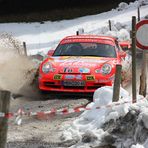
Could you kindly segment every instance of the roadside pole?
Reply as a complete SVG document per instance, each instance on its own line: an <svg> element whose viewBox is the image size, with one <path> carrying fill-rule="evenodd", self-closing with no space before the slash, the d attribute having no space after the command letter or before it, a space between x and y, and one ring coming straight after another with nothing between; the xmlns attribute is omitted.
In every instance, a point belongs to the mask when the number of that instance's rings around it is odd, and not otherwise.
<svg viewBox="0 0 148 148"><path fill-rule="evenodd" d="M140 7L139 5L137 10L138 18L138 23L140 20Z"/></svg>
<svg viewBox="0 0 148 148"><path fill-rule="evenodd" d="M79 35L79 33L80 32L76 31L76 35Z"/></svg>
<svg viewBox="0 0 148 148"><path fill-rule="evenodd" d="M132 18L132 101L135 102L136 102L137 97L136 94L137 93L136 90L136 18L134 15Z"/></svg>
<svg viewBox="0 0 148 148"><path fill-rule="evenodd" d="M111 27L111 20L108 21L109 25L109 30L111 31L112 30Z"/></svg>
<svg viewBox="0 0 148 148"><path fill-rule="evenodd" d="M24 53L26 57L27 55L27 53L26 42L23 42Z"/></svg>
<svg viewBox="0 0 148 148"><path fill-rule="evenodd" d="M0 148L6 148L7 138L8 123L8 119L4 117L0 117ZM0 89L0 111L1 113L5 113L5 114L9 113L10 97L10 92L8 91L1 91Z"/></svg>
<svg viewBox="0 0 148 148"><path fill-rule="evenodd" d="M139 94L144 96L145 98L146 96L146 92L147 86L146 82L147 78L146 74L147 72L147 61L146 52L147 51L143 50L143 60L142 58L143 62L142 60L142 66L140 78L140 83Z"/></svg>
<svg viewBox="0 0 148 148"><path fill-rule="evenodd" d="M119 100L120 90L121 78L121 74L122 66L120 65L116 65L116 70L114 83L113 92L113 96L112 100L113 102L117 102Z"/></svg>
<svg viewBox="0 0 148 148"><path fill-rule="evenodd" d="M83 28L79 28L76 32L76 35L84 34L84 29Z"/></svg>

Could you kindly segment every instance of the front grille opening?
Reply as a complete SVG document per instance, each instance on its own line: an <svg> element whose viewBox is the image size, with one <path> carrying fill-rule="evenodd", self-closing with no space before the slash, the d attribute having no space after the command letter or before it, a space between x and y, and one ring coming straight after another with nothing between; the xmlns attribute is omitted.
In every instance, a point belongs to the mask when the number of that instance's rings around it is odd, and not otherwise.
<svg viewBox="0 0 148 148"><path fill-rule="evenodd" d="M53 82L44 82L45 87L46 86L55 85L55 83Z"/></svg>
<svg viewBox="0 0 148 148"><path fill-rule="evenodd" d="M55 85L51 85L50 88L61 89L61 86Z"/></svg>
<svg viewBox="0 0 148 148"><path fill-rule="evenodd" d="M96 89L102 87L100 86L88 86L87 89Z"/></svg>
<svg viewBox="0 0 148 148"><path fill-rule="evenodd" d="M103 83L96 83L93 85L100 86L105 86L105 84Z"/></svg>
<svg viewBox="0 0 148 148"><path fill-rule="evenodd" d="M69 89L84 89L86 87L82 86L65 86L62 88Z"/></svg>
<svg viewBox="0 0 148 148"><path fill-rule="evenodd" d="M61 89L61 86L59 85L55 85L55 83L53 82L44 82L44 86L48 87L49 88Z"/></svg>

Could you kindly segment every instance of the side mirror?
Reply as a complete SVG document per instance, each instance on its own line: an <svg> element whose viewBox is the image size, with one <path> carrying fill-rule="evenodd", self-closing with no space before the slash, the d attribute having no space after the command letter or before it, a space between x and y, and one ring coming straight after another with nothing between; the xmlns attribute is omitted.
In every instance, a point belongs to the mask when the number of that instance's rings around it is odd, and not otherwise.
<svg viewBox="0 0 148 148"><path fill-rule="evenodd" d="M119 44L121 47L123 51L124 51L130 50L131 46L131 43L128 41L123 41L119 42Z"/></svg>
<svg viewBox="0 0 148 148"><path fill-rule="evenodd" d="M119 55L121 58L125 58L126 56L126 52L122 51L120 53L119 51Z"/></svg>
<svg viewBox="0 0 148 148"><path fill-rule="evenodd" d="M54 50L52 49L48 51L47 55L49 56L53 56Z"/></svg>
<svg viewBox="0 0 148 148"><path fill-rule="evenodd" d="M130 49L126 46L122 46L122 50L124 51L128 51Z"/></svg>

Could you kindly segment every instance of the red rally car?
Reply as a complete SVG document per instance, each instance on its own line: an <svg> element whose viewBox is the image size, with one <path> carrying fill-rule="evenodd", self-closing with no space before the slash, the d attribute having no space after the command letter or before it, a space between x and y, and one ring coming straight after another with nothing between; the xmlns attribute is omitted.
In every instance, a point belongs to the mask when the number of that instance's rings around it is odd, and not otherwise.
<svg viewBox="0 0 148 148"><path fill-rule="evenodd" d="M50 51L48 57L40 64L39 73L39 89L45 91L69 92L94 92L98 88L104 86L111 86L114 81L116 64L122 64L122 70L125 70L125 74L127 69L131 65L130 58L122 49L119 44L116 38L107 36L87 35L72 35L74 36L69 36L62 39L57 47L54 52Z"/></svg>

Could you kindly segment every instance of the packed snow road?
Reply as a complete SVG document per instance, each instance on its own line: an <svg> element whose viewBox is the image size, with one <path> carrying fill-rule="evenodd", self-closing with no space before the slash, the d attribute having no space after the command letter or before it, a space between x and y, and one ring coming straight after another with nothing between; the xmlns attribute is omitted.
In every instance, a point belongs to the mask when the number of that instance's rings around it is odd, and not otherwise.
<svg viewBox="0 0 148 148"><path fill-rule="evenodd" d="M65 125L66 124L71 124L76 117L82 113L80 112L78 113L73 113L65 115L54 115L46 116L42 114L41 114L37 116L22 117L22 121L21 125L17 125L19 124L19 120L16 121L15 118L9 120L8 142L8 147L29 147L33 146L40 147L38 146L51 147L68 147L74 144L77 141L72 141L62 142L61 132L61 127ZM22 88L22 96L16 95L14 95L14 99L11 100L10 111L12 112L16 112L20 109L21 109L25 112L43 112L48 111L54 108L58 109L62 109L66 107L70 109L80 106L84 106L88 104L92 100L93 96L93 94L86 96L71 94L68 95L64 94L58 94L52 93L41 95L38 90L36 86L28 87L29 86ZM143 56L139 55L137 57L137 89L139 86L139 74L141 70L140 67L141 67L142 57ZM129 82L129 84L124 88L130 92L131 94L131 82Z"/></svg>
<svg viewBox="0 0 148 148"><path fill-rule="evenodd" d="M12 148L16 148L18 145L18 148L23 147L35 147L44 146L44 147L48 146L54 147L58 147L62 146L65 147L69 146L73 144L73 141L65 143L62 143L60 139L60 133L61 133L60 129L62 125L69 122L69 125L81 112L77 113L73 113L65 115L55 115L45 116L41 114L41 115L25 117L22 117L22 122L20 126L18 124L19 120L16 124L15 118L14 118L9 121L8 142L8 146ZM52 95L52 97L48 96L33 97L29 96L27 97L25 96L14 99L11 100L11 104L10 111L13 112L17 112L19 108L23 109L24 112L43 112L51 110L55 108L58 110L66 107L67 108L74 108L80 106L84 106L90 102L90 97L84 98L72 95L64 96L59 95L57 98L57 95Z"/></svg>
<svg viewBox="0 0 148 148"><path fill-rule="evenodd" d="M37 147L42 146L47 147L45 146L57 147L61 147L59 146L66 147L72 145L73 145L73 141L65 143L62 143L60 139L60 133L61 133L60 129L62 125L69 122L69 124L78 116L82 113L80 112L76 113L67 114L59 115L50 115L45 116L41 114L42 115L33 116L25 117L27 116L22 116L22 121L21 125L17 125L20 123L14 118L10 119L9 121L8 142L8 147L15 148L18 146L18 148L23 147ZM11 99L10 108L10 112L18 112L19 109L21 109L25 112L43 112L48 111L54 109L59 110L65 108L72 109L81 106L86 106L91 100L92 102L92 94L89 95L89 96L69 94L70 95L58 94L50 94L52 93L41 95L39 92L37 87L33 88L33 87L30 88L26 87L28 88L23 88L23 95L14 95L16 98Z"/></svg>

